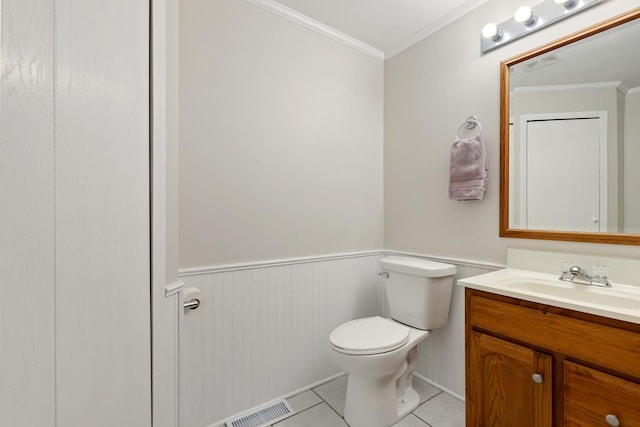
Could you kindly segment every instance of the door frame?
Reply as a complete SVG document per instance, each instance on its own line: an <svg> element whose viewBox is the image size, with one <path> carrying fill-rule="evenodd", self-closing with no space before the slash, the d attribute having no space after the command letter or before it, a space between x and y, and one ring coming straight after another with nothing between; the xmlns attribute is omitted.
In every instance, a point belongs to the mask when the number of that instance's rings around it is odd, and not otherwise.
<svg viewBox="0 0 640 427"><path fill-rule="evenodd" d="M151 209L151 349L151 369L152 427L174 427L179 425L179 352L178 337L180 309L182 304L182 283L178 277L177 242L177 169L178 165L177 142L178 32L178 0L149 0L151 6L150 27L150 58L151 62L149 79L150 89L150 133L151 189L150 199Z"/></svg>

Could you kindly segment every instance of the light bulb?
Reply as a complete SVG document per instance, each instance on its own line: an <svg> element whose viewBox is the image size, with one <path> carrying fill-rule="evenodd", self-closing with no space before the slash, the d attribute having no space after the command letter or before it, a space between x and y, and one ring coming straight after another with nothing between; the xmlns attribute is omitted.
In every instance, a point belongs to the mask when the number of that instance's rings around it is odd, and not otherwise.
<svg viewBox="0 0 640 427"><path fill-rule="evenodd" d="M533 23L536 19L531 8L528 6L521 6L515 11L514 18L516 22L525 24L526 25Z"/></svg>
<svg viewBox="0 0 640 427"><path fill-rule="evenodd" d="M499 39L502 35L500 30L495 23L488 23L483 27L482 32L482 36L485 38L490 39L495 41Z"/></svg>

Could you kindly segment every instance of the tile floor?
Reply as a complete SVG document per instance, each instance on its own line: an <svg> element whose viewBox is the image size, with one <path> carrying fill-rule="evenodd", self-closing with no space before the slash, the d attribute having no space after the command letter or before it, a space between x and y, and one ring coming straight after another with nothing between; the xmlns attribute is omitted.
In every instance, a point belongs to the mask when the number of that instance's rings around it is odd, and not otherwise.
<svg viewBox="0 0 640 427"><path fill-rule="evenodd" d="M277 423L272 427L348 427L343 418L347 379L346 375L290 398L287 400L296 413L292 416ZM420 406L411 414L401 420L393 426L400 427L464 427L465 417L465 408L464 403L418 379L414 378L413 385L420 397Z"/></svg>

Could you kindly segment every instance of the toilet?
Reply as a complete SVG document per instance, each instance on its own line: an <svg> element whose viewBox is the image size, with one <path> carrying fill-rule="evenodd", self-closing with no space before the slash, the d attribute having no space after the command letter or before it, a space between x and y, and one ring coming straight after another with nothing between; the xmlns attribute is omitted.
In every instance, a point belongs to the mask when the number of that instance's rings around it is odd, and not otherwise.
<svg viewBox="0 0 640 427"><path fill-rule="evenodd" d="M346 422L352 427L388 427L413 411L419 404L418 394L412 387L412 378L418 355L416 346L427 338L429 331L446 325L448 318L454 276L457 271L454 265L408 257L388 256L381 259L382 274L385 281L385 288L391 319L377 316L353 320L340 325L331 332L329 339L332 359L339 368L348 374L348 381L344 415Z"/></svg>

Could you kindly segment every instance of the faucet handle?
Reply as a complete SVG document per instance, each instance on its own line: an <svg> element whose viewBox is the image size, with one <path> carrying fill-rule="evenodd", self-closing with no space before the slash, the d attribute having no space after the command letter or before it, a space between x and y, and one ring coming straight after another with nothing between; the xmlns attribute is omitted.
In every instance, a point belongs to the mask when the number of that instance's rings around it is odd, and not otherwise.
<svg viewBox="0 0 640 427"><path fill-rule="evenodd" d="M595 265L593 268L593 277L596 279L600 279L600 280L609 278L608 277L608 273L609 269L608 266L604 265Z"/></svg>
<svg viewBox="0 0 640 427"><path fill-rule="evenodd" d="M593 271L592 284L600 286L610 287L612 285L608 279L608 274L609 270L608 266L602 265L594 265Z"/></svg>
<svg viewBox="0 0 640 427"><path fill-rule="evenodd" d="M561 266L562 271L561 273L560 280L570 281L573 277L569 270L572 263L571 261L562 261Z"/></svg>

